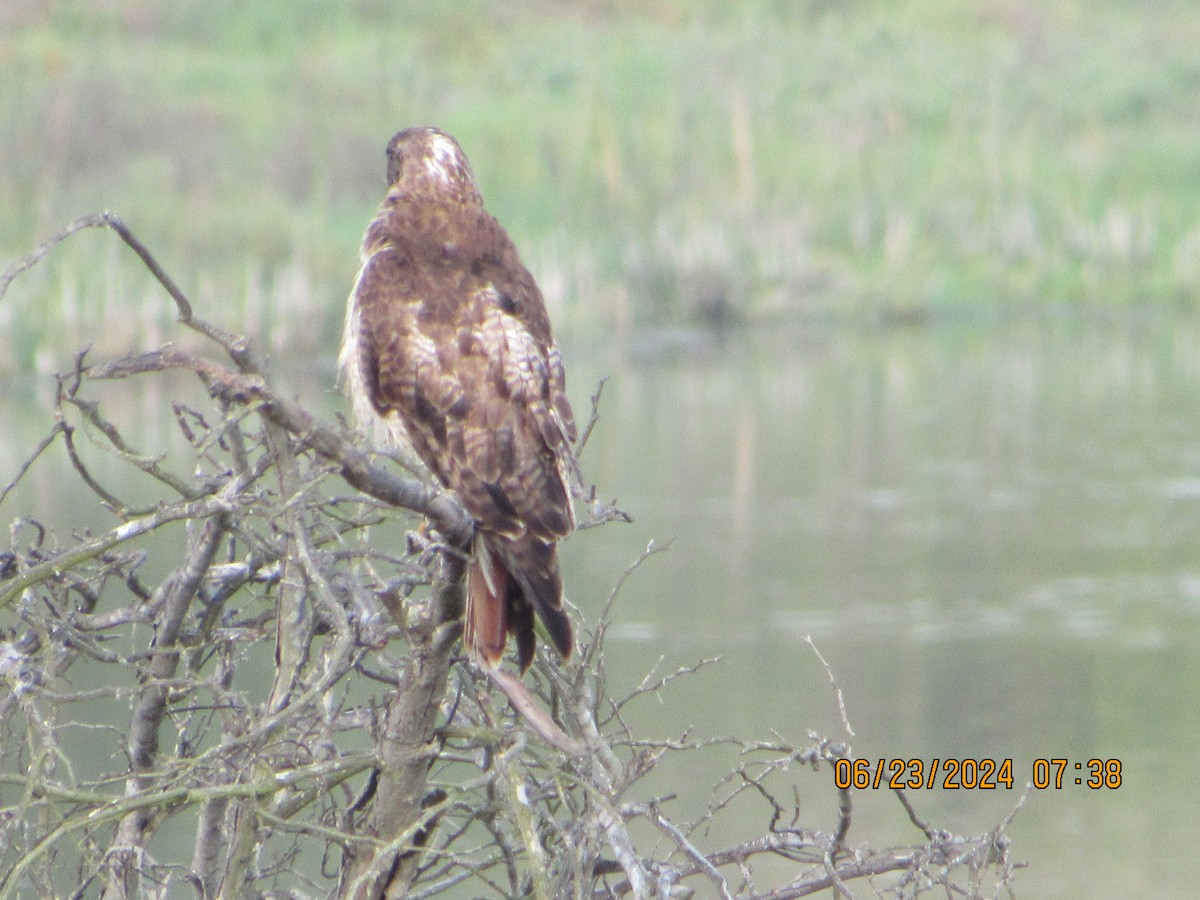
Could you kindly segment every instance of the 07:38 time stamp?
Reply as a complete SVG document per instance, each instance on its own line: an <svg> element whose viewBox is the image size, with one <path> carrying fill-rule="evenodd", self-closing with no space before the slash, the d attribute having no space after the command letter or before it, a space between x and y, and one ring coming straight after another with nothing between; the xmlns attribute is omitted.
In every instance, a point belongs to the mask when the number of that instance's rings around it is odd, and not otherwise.
<svg viewBox="0 0 1200 900"><path fill-rule="evenodd" d="M876 760L840 758L834 762L834 784L838 789L931 789L938 787L949 790L982 790L1011 789L1015 786L1013 759L935 758L931 760L915 759L881 759ZM1071 784L1097 790L1120 788L1122 780L1122 765L1119 759L1090 759L1085 762L1073 762L1064 758L1040 758L1033 760L1028 779L1021 779L1036 789L1060 789Z"/></svg>

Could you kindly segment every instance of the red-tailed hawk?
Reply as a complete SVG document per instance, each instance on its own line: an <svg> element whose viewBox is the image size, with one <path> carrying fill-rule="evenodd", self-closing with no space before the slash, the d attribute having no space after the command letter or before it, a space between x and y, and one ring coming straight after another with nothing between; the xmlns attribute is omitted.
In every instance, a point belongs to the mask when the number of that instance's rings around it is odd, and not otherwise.
<svg viewBox="0 0 1200 900"><path fill-rule="evenodd" d="M489 667L499 663L509 631L515 635L521 672L529 667L534 653L534 611L540 617L556 649L565 659L573 649L572 627L564 610L556 541L570 534L575 524L569 486L575 463L571 447L577 433L565 389L564 370L540 291L502 226L486 211L467 160L456 140L435 128L406 129L393 138L387 148L388 194L364 235L361 270L349 297L343 344L339 360L359 420L398 445L411 447L440 483L454 492L477 524L468 574L464 641L471 655Z"/></svg>

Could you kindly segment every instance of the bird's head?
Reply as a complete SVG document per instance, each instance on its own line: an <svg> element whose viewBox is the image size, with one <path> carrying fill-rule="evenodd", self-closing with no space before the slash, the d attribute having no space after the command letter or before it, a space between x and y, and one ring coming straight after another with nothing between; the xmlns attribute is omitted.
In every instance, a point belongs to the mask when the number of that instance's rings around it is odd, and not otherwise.
<svg viewBox="0 0 1200 900"><path fill-rule="evenodd" d="M387 148L387 175L390 193L411 197L453 199L466 202L480 198L471 168L459 144L453 137L433 127L415 127L403 130L394 136Z"/></svg>

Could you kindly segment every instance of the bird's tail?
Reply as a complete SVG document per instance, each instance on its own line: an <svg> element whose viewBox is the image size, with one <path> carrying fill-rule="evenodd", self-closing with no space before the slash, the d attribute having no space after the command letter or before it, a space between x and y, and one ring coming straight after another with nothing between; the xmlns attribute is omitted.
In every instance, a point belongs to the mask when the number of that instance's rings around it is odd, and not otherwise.
<svg viewBox="0 0 1200 900"><path fill-rule="evenodd" d="M513 540L495 536L477 534L468 575L464 641L471 655L484 666L495 667L501 659L509 632L516 638L520 671L525 672L532 662L535 646L534 613L541 619L555 648L564 659L569 658L573 645L572 625L562 606L563 591L556 544L529 536Z"/></svg>

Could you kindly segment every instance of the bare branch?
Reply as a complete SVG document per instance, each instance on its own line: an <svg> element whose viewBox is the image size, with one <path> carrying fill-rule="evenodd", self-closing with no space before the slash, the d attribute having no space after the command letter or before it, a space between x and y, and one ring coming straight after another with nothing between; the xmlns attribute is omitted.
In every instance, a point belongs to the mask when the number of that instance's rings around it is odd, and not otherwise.
<svg viewBox="0 0 1200 900"><path fill-rule="evenodd" d="M83 216L44 240L31 252L13 262L0 277L0 299L4 296L13 280L21 273L31 268L43 259L51 250L68 237L81 230L92 227L106 227L105 213Z"/></svg>
<svg viewBox="0 0 1200 900"><path fill-rule="evenodd" d="M9 605L26 589L46 579L57 577L59 573L96 557L117 546L143 537L169 523L184 520L203 519L221 512L231 511L233 507L232 496L237 494L240 485L232 483L219 493L196 501L176 504L161 508L153 514L129 521L101 536L85 542L42 563L24 570L11 579L0 593L0 608Z"/></svg>
<svg viewBox="0 0 1200 900"><path fill-rule="evenodd" d="M298 438L303 444L338 465L342 476L354 487L388 504L405 508L426 516L455 544L466 545L473 527L470 519L451 495L418 481L399 478L387 470L372 463L368 456L339 431L319 421L300 405L271 391L261 377L241 373L189 353L164 348L159 350L117 360L90 373L92 378L105 379L176 368L188 369L196 373L209 389L231 403L255 406L272 422Z"/></svg>
<svg viewBox="0 0 1200 900"><path fill-rule="evenodd" d="M9 494L23 478L30 467L37 459L54 441L63 430L63 423L57 421L51 430L38 444L18 468L16 473L0 492L0 506Z"/></svg>
<svg viewBox="0 0 1200 900"><path fill-rule="evenodd" d="M828 663L809 635L805 635L802 639L807 643L822 665L836 694L838 709L842 724L848 735L852 738L856 735L850 723L845 704L844 696Z"/></svg>
<svg viewBox="0 0 1200 900"><path fill-rule="evenodd" d="M600 419L599 408L601 396L608 379L606 375L598 381L597 386L590 399L591 409L588 422L582 430L574 451L577 458L581 456L596 425Z"/></svg>

